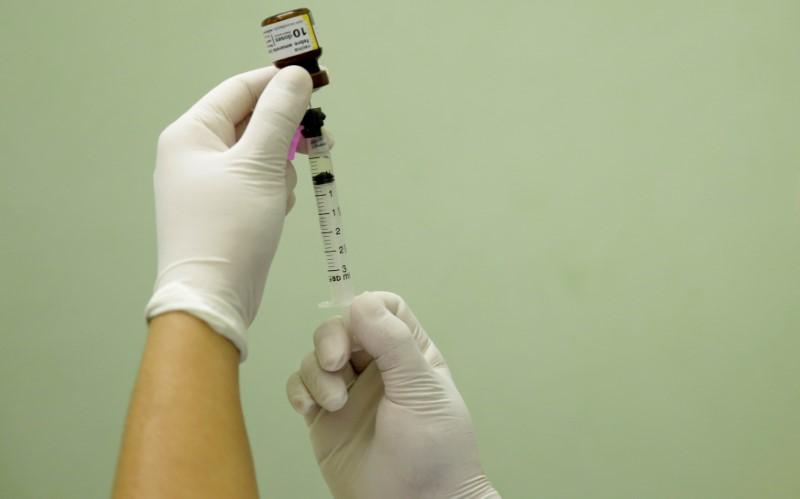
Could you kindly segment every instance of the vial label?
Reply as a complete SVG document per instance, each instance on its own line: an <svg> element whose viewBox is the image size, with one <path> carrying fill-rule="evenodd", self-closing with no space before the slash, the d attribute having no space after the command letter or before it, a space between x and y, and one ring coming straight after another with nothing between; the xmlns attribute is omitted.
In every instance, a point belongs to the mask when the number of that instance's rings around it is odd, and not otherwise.
<svg viewBox="0 0 800 499"><path fill-rule="evenodd" d="M262 27L268 50L273 60L279 60L311 51L319 48L319 47L309 15L305 14L267 25Z"/></svg>

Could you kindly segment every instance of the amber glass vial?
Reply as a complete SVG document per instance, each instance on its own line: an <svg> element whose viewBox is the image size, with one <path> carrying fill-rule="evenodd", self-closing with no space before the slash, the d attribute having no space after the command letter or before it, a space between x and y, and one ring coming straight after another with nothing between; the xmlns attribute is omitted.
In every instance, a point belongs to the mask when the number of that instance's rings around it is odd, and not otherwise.
<svg viewBox="0 0 800 499"><path fill-rule="evenodd" d="M281 68L292 65L301 66L311 74L314 89L327 85L329 81L327 72L320 68L318 61L322 51L315 32L313 18L309 9L305 8L299 8L268 17L262 21L261 25L269 53L275 66Z"/></svg>

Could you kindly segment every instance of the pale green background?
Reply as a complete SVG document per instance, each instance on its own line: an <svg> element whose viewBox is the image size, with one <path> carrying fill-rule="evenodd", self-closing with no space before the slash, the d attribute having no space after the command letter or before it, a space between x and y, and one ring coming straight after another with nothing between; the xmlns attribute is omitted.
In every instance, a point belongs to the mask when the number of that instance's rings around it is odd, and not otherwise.
<svg viewBox="0 0 800 499"><path fill-rule="evenodd" d="M798 204L800 81L800 2L786 1L680 1L478 2L429 0L398 2L311 2L333 84L316 95L337 138L335 157L356 282L360 289L389 289L405 296L445 354L473 415L486 472L507 498L800 498L800 210ZM267 62L258 22L267 15L296 6L290 2L36 1L3 2L0 29L2 111L0 200L2 251L0 310L0 498L88 498L108 495L131 384L145 336L142 312L154 278L155 252L151 181L158 132L219 80ZM243 390L262 494L276 499L327 496L307 442L304 424L284 400L284 381L310 347L311 332L326 314L315 307L325 296L322 256L305 162L299 161L298 203L289 220L269 280L261 314L251 330L251 358L243 367Z"/></svg>

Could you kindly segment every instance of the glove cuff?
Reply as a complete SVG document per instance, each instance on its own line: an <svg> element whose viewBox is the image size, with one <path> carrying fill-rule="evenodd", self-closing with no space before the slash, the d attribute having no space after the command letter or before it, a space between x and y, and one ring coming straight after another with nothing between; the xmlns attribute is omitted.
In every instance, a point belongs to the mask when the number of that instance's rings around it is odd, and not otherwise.
<svg viewBox="0 0 800 499"><path fill-rule="evenodd" d="M179 311L188 313L204 321L216 332L229 340L236 346L240 353L240 362L245 362L248 353L246 333L246 326L237 311L228 304L214 297L201 294L197 290L178 282L171 282L160 287L154 292L145 309L145 315L148 322L157 316L168 312Z"/></svg>

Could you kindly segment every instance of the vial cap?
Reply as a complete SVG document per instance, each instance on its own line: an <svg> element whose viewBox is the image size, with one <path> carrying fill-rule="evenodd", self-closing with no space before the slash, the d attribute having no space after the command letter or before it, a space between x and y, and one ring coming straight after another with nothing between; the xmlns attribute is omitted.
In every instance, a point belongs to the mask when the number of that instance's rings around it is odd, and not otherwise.
<svg viewBox="0 0 800 499"><path fill-rule="evenodd" d="M321 108L311 108L306 111L301 122L302 129L301 132L304 138L317 137L322 135L322 129L326 115L322 112Z"/></svg>
<svg viewBox="0 0 800 499"><path fill-rule="evenodd" d="M325 70L321 70L315 73L310 73L312 78L313 88L316 89L325 86L329 84L329 79L328 74Z"/></svg>

